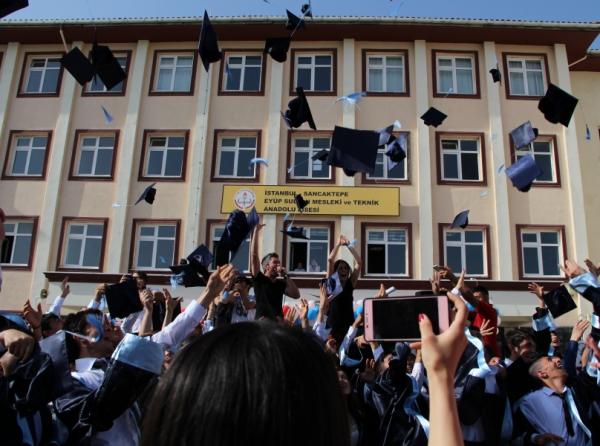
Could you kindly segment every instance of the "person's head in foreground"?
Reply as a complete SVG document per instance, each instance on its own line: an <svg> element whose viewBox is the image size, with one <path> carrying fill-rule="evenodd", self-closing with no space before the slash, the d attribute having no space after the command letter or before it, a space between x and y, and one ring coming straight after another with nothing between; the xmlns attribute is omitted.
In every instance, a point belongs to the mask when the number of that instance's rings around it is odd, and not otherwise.
<svg viewBox="0 0 600 446"><path fill-rule="evenodd" d="M566 370L563 366L561 358L557 357L543 356L534 361L529 368L530 375L540 380L545 385L552 388L557 387L562 390L568 378L568 374Z"/></svg>
<svg viewBox="0 0 600 446"><path fill-rule="evenodd" d="M187 346L182 350L162 379L153 397L142 431L142 446L193 445L262 445L287 445L336 446L349 445L349 429L347 417L334 365L314 338L299 330L271 323L248 322L230 325L213 331Z"/></svg>

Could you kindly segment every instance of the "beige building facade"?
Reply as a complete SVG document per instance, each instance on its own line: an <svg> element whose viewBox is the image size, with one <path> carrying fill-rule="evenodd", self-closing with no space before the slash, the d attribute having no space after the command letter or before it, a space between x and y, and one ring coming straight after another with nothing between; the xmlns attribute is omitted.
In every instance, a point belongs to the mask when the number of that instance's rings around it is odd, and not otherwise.
<svg viewBox="0 0 600 446"><path fill-rule="evenodd" d="M307 297L313 296L326 266L326 255L341 233L354 240L365 261L355 298L369 297L382 281L406 294L428 287L433 264L466 265L470 277L487 287L506 324L523 322L532 313L536 298L527 293L527 282L560 283L559 262L566 258L600 258L600 242L595 236L600 148L600 57L587 49L600 30L599 24L572 23L353 18L316 18L294 35L287 61L279 64L263 53L265 38L285 35L284 18L213 18L224 57L205 71L196 52L200 23L198 19L78 22L61 24L68 44L89 53L95 33L100 43L109 45L128 74L126 81L109 92L99 81L82 87L56 63L64 51L57 22L4 22L0 24L0 157L0 204L7 216L8 241L2 248L3 285L0 309L17 310L28 296L38 300L41 289L49 289L52 298L64 276L71 278L73 294L65 305L73 310L87 304L97 283L117 281L122 272L138 269L149 271L153 287L169 286L169 266L202 243L214 249L229 211L236 207L236 201L222 203L225 186L234 186L239 207L260 198L252 189L260 185L275 193L282 185L299 189L315 185L328 200L338 190L379 200L387 187L398 191L399 211L392 216L382 207L368 215L339 206L335 212L294 215L295 224L306 228L309 242L283 237L284 212L265 212L261 253L276 251ZM392 169L381 151L374 175L346 176L343 171L309 159L317 151L329 147L334 126L375 130L399 121L396 135L407 138L407 159ZM550 82L581 99L569 128L547 122L536 107ZM526 153L532 154L544 172L527 194L514 189L503 170ZM304 87L318 131L303 126L290 132L281 117L298 84ZM508 132L529 119L540 133L533 145L515 151ZM419 117L432 105L449 116L438 128L427 127ZM131 206L147 186L156 182L156 202ZM449 229L454 215L469 208L469 226L463 230ZM361 90L368 94L355 106L335 99ZM247 242L234 260L242 270L248 266ZM565 323L592 310L584 304L565 318ZM503 81L495 84L488 71L498 65ZM190 300L198 289L176 289ZM267 159L268 165L249 163L255 156Z"/></svg>

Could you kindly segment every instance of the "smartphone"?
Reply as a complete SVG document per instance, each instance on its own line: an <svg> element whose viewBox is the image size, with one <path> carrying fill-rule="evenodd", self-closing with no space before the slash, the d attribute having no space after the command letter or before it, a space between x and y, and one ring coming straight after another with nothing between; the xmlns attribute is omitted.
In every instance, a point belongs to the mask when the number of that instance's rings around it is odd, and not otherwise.
<svg viewBox="0 0 600 446"><path fill-rule="evenodd" d="M364 314L365 340L370 341L414 341L420 339L418 316L421 313L427 314L432 323L434 333L438 334L448 328L450 324L450 304L446 296L409 296L394 298L368 298L363 301Z"/></svg>

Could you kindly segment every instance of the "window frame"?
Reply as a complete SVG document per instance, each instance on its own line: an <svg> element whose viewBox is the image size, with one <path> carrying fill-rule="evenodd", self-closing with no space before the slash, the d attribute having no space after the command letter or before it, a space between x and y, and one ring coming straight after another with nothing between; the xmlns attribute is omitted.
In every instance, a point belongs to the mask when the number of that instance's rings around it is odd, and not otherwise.
<svg viewBox="0 0 600 446"><path fill-rule="evenodd" d="M195 92L195 85L198 55L196 49L163 49L159 50L155 50L153 56L152 69L150 78L148 96L194 96ZM155 89L155 84L158 80L159 76L157 71L160 67L159 62L160 57L164 55L170 55L177 56L186 54L192 56L192 72L189 91L160 91Z"/></svg>
<svg viewBox="0 0 600 446"><path fill-rule="evenodd" d="M255 168L253 177L224 177L218 175L218 168L220 165L220 140L224 137L238 137L251 136L256 138L256 153L255 157L262 157L262 130L258 129L215 129L213 133L213 148L211 166L211 182L220 183L258 183L260 180L260 165Z"/></svg>
<svg viewBox="0 0 600 446"><path fill-rule="evenodd" d="M139 227L145 225L152 225L156 226L165 225L175 225L175 233L173 259L173 263L171 265L177 264L179 260L179 249L181 229L181 219L133 219L132 224L132 232L129 257L129 271L144 271L150 273L170 272L168 267L163 269L151 268L140 268L136 266L137 256L137 236Z"/></svg>
<svg viewBox="0 0 600 446"><path fill-rule="evenodd" d="M384 171L386 174L386 178L369 178L368 173L361 173L361 183L364 184L374 185L379 184L406 185L412 184L411 177L411 140L409 131L399 131L392 134L397 137L401 134L405 135L407 139L407 152L405 160L404 158L405 172L405 178L403 179L387 178L387 169L386 165L387 161L384 161ZM386 157L385 153L386 149L378 149L378 153L383 150L383 156Z"/></svg>
<svg viewBox="0 0 600 446"><path fill-rule="evenodd" d="M437 182L438 185L473 186L487 186L487 169L485 153L486 152L485 141L485 134L476 132L436 132L436 150ZM448 179L443 178L442 140L447 140L454 139L460 140L465 139L478 139L479 143L479 157L480 179L476 180Z"/></svg>
<svg viewBox="0 0 600 446"><path fill-rule="evenodd" d="M318 273L314 272L296 272L288 270L287 266L289 261L290 249L289 245L292 238L281 233L282 240L282 252L281 261L283 266L290 276L299 278L316 277L325 277L327 273L327 264L323 265L323 271ZM327 228L329 231L328 246L326 251L328 255L334 245L334 239L335 223L334 221L312 220L294 220L294 226L306 228Z"/></svg>
<svg viewBox="0 0 600 446"><path fill-rule="evenodd" d="M475 50L458 50L432 49L432 75L433 97L448 98L481 99L481 95L479 58L478 55L479 51ZM472 77L474 89L473 94L457 93L438 92L438 58L445 55L454 59L461 56L472 58L473 62L473 70ZM456 76L455 69L453 69L453 81L456 82Z"/></svg>
<svg viewBox="0 0 600 446"><path fill-rule="evenodd" d="M219 77L219 85L217 93L218 96L265 96L266 62L265 52L264 54L262 49L247 49L242 48L238 49L222 49L223 56L220 62ZM234 90L229 90L225 89L226 83L226 73L225 66L227 58L232 55L244 56L244 62L246 56L254 56L259 55L261 58L261 68L259 90L254 91Z"/></svg>
<svg viewBox="0 0 600 446"><path fill-rule="evenodd" d="M75 132L68 179L71 181L113 181L114 179L115 170L120 134L120 130L90 129L77 129ZM78 169L78 162L80 161L81 149L80 143L84 137L102 137L104 136L110 136L114 137L115 141L113 148L113 152L110 175L105 176L87 175L81 175L77 173Z"/></svg>
<svg viewBox="0 0 600 446"><path fill-rule="evenodd" d="M213 252L213 241L214 243L213 233L214 229L220 227L225 227L227 221L222 219L206 219L206 227L207 229L205 235L205 246L209 247L209 248L216 258L216 252ZM243 274L250 275L251 256L251 252L249 244L248 261L248 270L243 271ZM214 271L211 265L208 269L210 271ZM252 234L248 234L247 239L249 240Z"/></svg>
<svg viewBox="0 0 600 446"><path fill-rule="evenodd" d="M185 182L186 178L188 152L189 148L189 135L190 131L187 129L145 129L143 133L142 150L138 175L138 181L167 182ZM147 159L148 155L150 152L150 138L155 137L179 137L183 135L184 141L181 175L177 177L165 176L160 176L146 175Z"/></svg>
<svg viewBox="0 0 600 446"><path fill-rule="evenodd" d="M485 275L475 275L467 273L467 277L474 277L478 279L492 280L491 248L490 231L490 225L484 224L473 224L469 223L468 227L464 229L459 228L455 229L451 229L451 224L447 223L439 223L438 226L439 257L440 261L439 265L447 265L446 252L446 245L445 234L449 229L450 231L463 232L469 230L478 230L482 232L484 236L483 247L485 252L483 253L484 259L484 265Z"/></svg>
<svg viewBox="0 0 600 446"><path fill-rule="evenodd" d="M45 181L47 172L48 164L51 152L52 140L53 133L52 130L10 130L1 180L16 180L39 181ZM41 175L14 175L9 172L11 168L9 165L14 159L14 153L16 149L16 142L19 137L34 137L36 136L45 136L47 140L45 150L45 155Z"/></svg>
<svg viewBox="0 0 600 446"><path fill-rule="evenodd" d="M285 168L286 174L286 183L294 184L297 183L335 184L336 180L336 168L332 166L329 166L330 172L329 178L293 177L291 173L288 173L288 169L293 166L293 162L294 158L293 153L294 149L293 145L295 138L322 138L326 137L330 139L330 146L333 132L324 130L316 131L294 131L288 130L287 135L287 164Z"/></svg>
<svg viewBox="0 0 600 446"><path fill-rule="evenodd" d="M545 134L545 135L540 134L535 140L534 142L549 142L551 146L551 151L550 155L554 171L553 172L554 181L549 181L539 182L536 180L532 183L532 187L546 187L561 188L561 181L559 159L557 145L557 139L556 135ZM511 157L512 163L516 163L517 151L509 134ZM523 150L519 150L520 153Z"/></svg>
<svg viewBox="0 0 600 446"><path fill-rule="evenodd" d="M26 75L28 78L29 66L32 60L38 58L44 58L48 59L51 58L61 59L64 53L53 51L48 51L46 52L27 52L24 54L22 67L17 94L17 98L36 97L59 97L61 92L63 72L64 72L64 68L60 65L57 81L56 91L48 93L29 93L25 91L26 85Z"/></svg>
<svg viewBox="0 0 600 446"><path fill-rule="evenodd" d="M512 52L502 52L504 82L505 86L506 99L527 100L532 100L539 101L544 95L551 81L548 61L548 57L546 53L534 53ZM508 62L511 59L516 59L527 60L528 57L534 59L540 59L544 65L542 71L544 84L543 88L544 92L541 96L525 95L516 95L511 92Z"/></svg>
<svg viewBox="0 0 600 446"><path fill-rule="evenodd" d="M296 96L297 73L297 65L296 60L297 56L304 55L310 56L329 55L332 57L332 77L331 90L327 91L323 91L303 90L306 96L337 96L337 67L338 63L337 58L337 48L299 48L297 49L291 49L290 87L289 94L292 98Z"/></svg>
<svg viewBox="0 0 600 446"><path fill-rule="evenodd" d="M6 215L5 217L4 224L9 223L19 223L23 222L26 223L30 222L33 223L31 244L30 246L28 260L28 264L14 264L2 263L1 266L2 270L23 271L31 271L33 266L33 256L35 251L37 239L39 217L35 216L24 216ZM2 242L0 242L1 247Z"/></svg>
<svg viewBox="0 0 600 446"><path fill-rule="evenodd" d="M91 91L87 89L92 85L92 81L88 82L82 87L81 97L90 97L125 96L127 88L127 83L129 76L129 71L131 64L132 50L128 49L118 50L120 49L114 49L113 52L116 57L125 57L126 59L124 70L127 75L123 82L123 87L121 91L117 92L105 90L101 91Z"/></svg>
<svg viewBox="0 0 600 446"><path fill-rule="evenodd" d="M558 232L559 234L558 240L560 244L559 249L559 256L562 256L561 262L568 258L567 252L566 235L566 229L564 225L538 225L516 224L516 234L518 261L518 268L519 280L550 280L563 279L564 277L561 272L558 276L538 275L525 275L524 268L524 258L522 236L522 232ZM538 257L538 265L540 259Z"/></svg>
<svg viewBox="0 0 600 446"><path fill-rule="evenodd" d="M361 66L362 74L362 91L367 92L368 96L391 97L410 97L410 85L408 49L376 49L364 48L361 50L362 58ZM380 92L368 90L368 61L370 56L386 56L399 55L403 57L403 64L404 92L390 92L386 91Z"/></svg>
<svg viewBox="0 0 600 446"><path fill-rule="evenodd" d="M395 279L413 279L413 250L412 227L411 223L389 223L361 222L361 252L364 253L361 271L361 277L366 278L383 278L387 277ZM376 273L367 274L368 253L367 248L368 244L367 235L369 230L377 230L375 229L386 230L396 230L400 229L406 231L406 252L406 266L407 274L403 275L398 274ZM387 247L386 249L386 256L387 254Z"/></svg>
<svg viewBox="0 0 600 446"><path fill-rule="evenodd" d="M108 218L74 217L62 217L61 229L57 254L56 265L56 271L90 272L103 272L104 268L104 262L107 243L107 236L109 220ZM100 254L99 267L68 266L64 263L68 241L69 239L67 229L72 223L91 224L103 224L102 240Z"/></svg>

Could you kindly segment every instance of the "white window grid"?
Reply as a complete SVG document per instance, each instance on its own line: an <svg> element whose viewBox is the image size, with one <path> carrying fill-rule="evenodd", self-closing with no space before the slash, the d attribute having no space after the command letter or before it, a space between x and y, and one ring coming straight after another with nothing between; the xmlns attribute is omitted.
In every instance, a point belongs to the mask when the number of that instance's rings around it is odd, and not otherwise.
<svg viewBox="0 0 600 446"><path fill-rule="evenodd" d="M159 56L158 71L156 79L155 91L162 92L172 92L189 91L187 90L179 90L175 88L176 73L178 69L189 69L193 70L193 54L179 55L163 54ZM159 89L161 73L167 70L170 70L170 80L168 88ZM172 58L172 62L165 61ZM193 77L193 72L190 76ZM187 89L191 88L191 86Z"/></svg>
<svg viewBox="0 0 600 446"><path fill-rule="evenodd" d="M167 158L168 152L180 152L184 152L185 138L183 135L174 135L170 136L150 136L148 142L148 148L146 162L145 176L150 177L157 177L180 178L182 175L183 165L183 161L181 166L179 174L171 175L166 174ZM160 173L149 173L151 154L159 151L162 155L162 161ZM182 146L172 147L168 144L172 138L180 138L184 141ZM164 139L164 144L159 144L161 139ZM182 154L181 159L183 160L183 154Z"/></svg>
<svg viewBox="0 0 600 446"><path fill-rule="evenodd" d="M4 222L5 228L5 234L7 238L12 237L14 238L10 255L9 262L3 263L3 265L20 266L27 266L30 260L28 255L28 263L15 263L14 259L16 246L18 242L22 241L23 238L28 238L30 246L33 241L33 221L27 221L7 220ZM31 227L31 231L26 231L24 227L26 225ZM8 229L6 228L12 224L12 229ZM2 246L2 242L0 242L0 247Z"/></svg>
<svg viewBox="0 0 600 446"><path fill-rule="evenodd" d="M401 228L379 228L375 229L367 229L367 249L369 244L385 244L385 272L381 273L367 273L368 276L390 275L402 277L408 276L409 258L408 233L407 229ZM405 250L405 272L400 274L390 274L388 269L389 261L389 251L388 246L391 245L404 246ZM405 241L397 240L391 240L390 232L402 233ZM383 237L384 238L378 239L374 236L378 233L382 233ZM366 271L369 271L368 262L366 266ZM369 261L368 255L367 257L367 262Z"/></svg>
<svg viewBox="0 0 600 446"><path fill-rule="evenodd" d="M256 157L257 149L257 139L255 136L245 135L231 136L233 135L224 135L219 138L219 149L218 164L216 172L218 178L255 178L255 164L248 166L248 175L238 175L239 160L240 150L250 150L253 148L247 147L240 147L240 138L254 138L255 142L254 147L254 157ZM223 153L233 153L233 173L230 175L220 174ZM235 145L231 146L224 146L222 141L226 139L235 140Z"/></svg>
<svg viewBox="0 0 600 446"><path fill-rule="evenodd" d="M396 54L390 54L386 55L380 54L369 54L367 60L367 91L372 92L376 92L402 93L406 92L405 77L405 56L401 53ZM388 88L388 69L400 69L400 80L403 87L399 90L392 90ZM371 88L370 77L373 70L382 71L382 89L378 90ZM400 62L398 63L389 59L393 58L400 58ZM382 59L382 63L378 64L374 63L375 59Z"/></svg>
<svg viewBox="0 0 600 446"><path fill-rule="evenodd" d="M294 168L291 172L291 178L298 179L296 178L320 179L324 180L331 179L331 167L328 166L328 175L323 177L313 176L313 172L316 166L321 166L325 162L318 160L312 160L312 156L324 149L323 148L315 147L315 139L326 139L330 141L326 149L329 150L331 143L331 138L327 137L298 137L293 139L293 161L292 165ZM306 152L308 155L308 162L306 163L308 167L308 175L296 175L297 154ZM297 145L299 141L308 141L308 147L302 147Z"/></svg>
<svg viewBox="0 0 600 446"><path fill-rule="evenodd" d="M552 178L549 180L543 180L535 179L534 182L536 183L549 184L556 183L556 168L554 152L555 148L553 142L550 140L534 141L528 145L518 149L515 151L516 159L517 160L524 156L533 156L535 160L539 157L548 157L550 161ZM539 147L544 145L546 150L543 150Z"/></svg>
<svg viewBox="0 0 600 446"><path fill-rule="evenodd" d="M152 267L143 266L146 269L163 269L161 268L156 268L157 262L157 258L158 242L162 240L173 241L174 251L176 246L177 241L176 239L177 229L175 224L161 223L163 224L140 224L138 227L137 234L135 264L135 268L141 268L139 260L139 244L144 241L148 241L152 242L152 257L151 261ZM159 233L160 227L168 227L173 229L174 236L160 236ZM143 229L153 229L153 235L142 235ZM170 259L166 259L169 264L172 266L175 252L173 251Z"/></svg>
<svg viewBox="0 0 600 446"><path fill-rule="evenodd" d="M476 87L475 69L478 69L475 65L475 58L471 55L465 54L457 55L439 54L436 58L436 64L438 73L436 90L438 94L448 94L446 95L461 94L473 95L477 94ZM469 92L465 92L459 91L457 77L457 71L462 71L469 72L471 77L471 84L473 87L473 91ZM452 91L442 91L441 86L441 78L440 71L448 71L452 73ZM467 59L471 61L471 68L457 67L456 63L457 59ZM442 66L440 61L450 61L450 66Z"/></svg>
<svg viewBox="0 0 600 446"><path fill-rule="evenodd" d="M114 151L115 139L113 135L86 135L81 137L81 147L78 161L77 176L94 177L110 177L110 173L106 174L97 174L96 171L98 155L98 151L109 149ZM92 152L93 154L91 173L81 173L81 159L84 152ZM101 140L103 139L112 139L112 144L108 145L102 145ZM89 144L92 140L94 144Z"/></svg>
<svg viewBox="0 0 600 446"><path fill-rule="evenodd" d="M250 90L244 89L246 73L246 68L251 67L259 67L260 70L259 75L259 80L262 75L262 55L258 54L232 54L227 57L227 65L223 79L224 84L222 88L226 91L259 91L257 90ZM239 88L236 89L228 88L229 70L235 69L240 71ZM260 57L260 61L255 64L248 61L247 57L256 57ZM231 58L241 58L241 63L232 63ZM260 88L260 82L259 84L259 90Z"/></svg>
<svg viewBox="0 0 600 446"><path fill-rule="evenodd" d="M320 271L311 271L311 263L313 259L311 256L311 247L318 245L326 245L325 250L328 256L330 249L330 227L315 226L313 227L303 227L304 233L309 239L309 240L287 237L288 266L287 270L296 274L306 274L325 273L327 268L326 264L320 265ZM292 244L298 245L303 244L307 245L306 248L306 261L304 266L306 271L294 271L296 266L292 264L293 259L292 254ZM324 237L319 239L313 238L316 232L324 233ZM325 257L325 262L328 262Z"/></svg>
<svg viewBox="0 0 600 446"><path fill-rule="evenodd" d="M101 265L91 266L84 266L83 261L86 249L86 245L88 241L93 239L98 240L102 240L103 238L104 224L100 222L88 223L74 221L68 222L67 233L67 242L65 246L63 257L63 266L68 267L73 267L91 269L96 269ZM67 255L71 241L75 241L80 239L81 245L77 263L67 263ZM73 233L72 230L76 226L80 226L84 228L81 234ZM90 228L92 227L96 229L100 228L99 235L91 234ZM98 262L101 261L99 257Z"/></svg>
<svg viewBox="0 0 600 446"><path fill-rule="evenodd" d="M298 69L310 69L310 88L305 88L304 91L323 91L321 90L315 90L316 72L316 68L329 68L330 78L330 83L329 81L330 88L329 92L333 86L333 55L330 53L322 53L318 54L296 54L296 80L298 80ZM329 56L330 60L330 64L316 64L316 58L320 56ZM312 62L308 63L300 63L300 58L310 58Z"/></svg>
<svg viewBox="0 0 600 446"><path fill-rule="evenodd" d="M562 235L560 231L554 230L539 230L523 229L520 233L522 250L521 254L523 266L523 277L562 277L559 270L559 274L555 275L544 274L542 251L542 247L555 247L558 252L559 263L562 264L563 260L562 241ZM524 252L525 248L533 248L537 250L538 269L539 273L535 274L527 274L525 270L525 254ZM541 242L541 237L542 233L549 233L556 234L558 242L556 243ZM524 241L524 234L536 234L536 242L528 242Z"/></svg>
<svg viewBox="0 0 600 446"><path fill-rule="evenodd" d="M453 181L478 182L481 181L482 175L482 165L480 141L478 138L459 138L455 139L443 139L440 141L441 147L441 158L440 163L442 171L442 180ZM478 179L463 179L462 164L462 160L461 158L463 153L474 154L472 153L477 153L478 165ZM445 173L444 154L456 154L457 169L458 173L458 178L447 178ZM464 141L475 141L477 144L477 151L467 150L463 149L461 143Z"/></svg>
<svg viewBox="0 0 600 446"><path fill-rule="evenodd" d="M389 176L390 171L389 167L392 162L389 157L384 153L388 150L385 148L379 148L377 153L376 162L376 166L381 166L383 172L382 176L378 176L374 174L367 173L367 179L385 179L389 180L398 181L407 180L407 173L408 153L406 158L402 161L403 170L403 174L399 177L395 177Z"/></svg>
<svg viewBox="0 0 600 446"><path fill-rule="evenodd" d="M444 238L444 257L447 261L448 257L447 250L448 247L460 247L461 251L461 264L463 268L466 268L467 263L466 254L466 246L481 246L483 254L483 264L482 266L483 274L470 274L467 270L467 274L472 277L487 277L488 272L486 259L487 257L487 243L485 231L479 230L469 229L469 232L480 232L482 236L482 242L466 242L466 231L451 229L445 229L443 234ZM448 241L446 235L450 233L459 233L461 238L460 241Z"/></svg>
<svg viewBox="0 0 600 446"><path fill-rule="evenodd" d="M28 71L28 77L24 93L28 94L45 93L55 93L58 88L58 82L54 91L44 91L44 81L49 71L53 71L60 72L60 59L55 57L47 56L49 57L36 57L31 59ZM37 90L30 90L29 84L31 79L31 72L40 72L41 76Z"/></svg>
<svg viewBox="0 0 600 446"><path fill-rule="evenodd" d="M540 73L543 81L543 90L545 91L547 83L545 68L545 63L543 58L539 58L531 57L527 58L511 57L507 57L507 68L509 75L509 80L508 78L510 93L511 95L520 96L535 96L530 91L527 73L530 72ZM514 92L512 87L510 84L510 73L522 73L524 85L524 93L520 93ZM536 69L527 67L528 62L533 62L540 63L540 68ZM521 68L511 67L511 63L519 63Z"/></svg>
<svg viewBox="0 0 600 446"><path fill-rule="evenodd" d="M95 93L119 93L123 91L123 87L124 85L123 81L119 83L109 90L98 76L94 76L92 80L86 84L85 89L86 92ZM126 70L127 66L127 55L117 53L115 56L120 65L123 70Z"/></svg>
<svg viewBox="0 0 600 446"><path fill-rule="evenodd" d="M44 150L44 159L46 155L47 137L39 135L34 135L32 136L20 136L16 138L13 155L13 165L11 169L11 174L17 176L26 176L39 177L43 175L43 162L42 165L42 171L38 173L29 173L32 151ZM14 162L19 152L26 152L26 158L24 172L14 172ZM43 145L36 145L37 143L41 143L43 140Z"/></svg>
<svg viewBox="0 0 600 446"><path fill-rule="evenodd" d="M233 261L236 268L242 272L249 272L250 258L250 246L251 238L249 234L241 244L247 244L248 248L248 257L245 259L238 254L234 257ZM213 263L211 266L211 270L214 270L216 266L217 254L216 250L214 248L216 243L220 242L224 229L224 225L213 226L211 233L212 236L211 245L213 248ZM231 261L231 253L229 253L229 261ZM240 266L244 266L241 269Z"/></svg>

